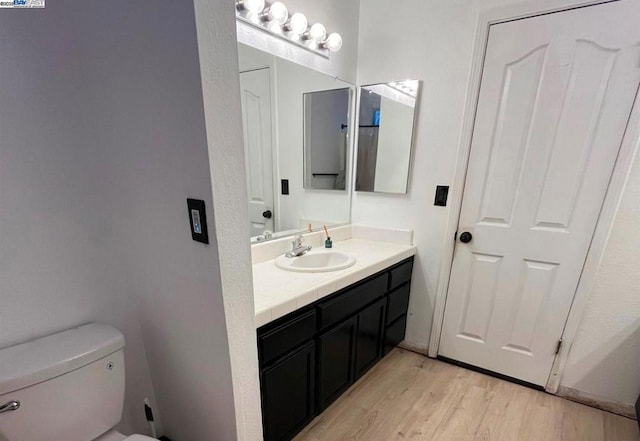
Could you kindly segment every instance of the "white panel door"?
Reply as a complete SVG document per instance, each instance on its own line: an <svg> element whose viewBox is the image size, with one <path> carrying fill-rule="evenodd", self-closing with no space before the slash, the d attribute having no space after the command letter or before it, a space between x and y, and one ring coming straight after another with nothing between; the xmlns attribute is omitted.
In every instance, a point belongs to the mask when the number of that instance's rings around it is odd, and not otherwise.
<svg viewBox="0 0 640 441"><path fill-rule="evenodd" d="M490 29L452 269L439 354L463 362L538 385L546 384L574 295L640 81L640 0L622 0L614 2L494 25ZM464 231L472 234L471 243L461 243L460 237Z"/></svg>
<svg viewBox="0 0 640 441"><path fill-rule="evenodd" d="M260 235L265 230L274 231L274 198L272 138L271 91L270 68L264 68L240 73L242 111L247 185L250 227L252 236Z"/></svg>

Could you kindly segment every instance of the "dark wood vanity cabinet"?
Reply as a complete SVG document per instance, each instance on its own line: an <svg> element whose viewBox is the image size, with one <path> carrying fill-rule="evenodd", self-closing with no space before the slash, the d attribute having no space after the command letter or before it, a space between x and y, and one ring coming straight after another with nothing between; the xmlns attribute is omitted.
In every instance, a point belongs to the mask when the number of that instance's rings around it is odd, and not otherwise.
<svg viewBox="0 0 640 441"><path fill-rule="evenodd" d="M316 416L324 410L385 355L404 339L407 317L413 261L412 257L381 272L264 326L257 330L264 433L265 441L289 441Z"/></svg>

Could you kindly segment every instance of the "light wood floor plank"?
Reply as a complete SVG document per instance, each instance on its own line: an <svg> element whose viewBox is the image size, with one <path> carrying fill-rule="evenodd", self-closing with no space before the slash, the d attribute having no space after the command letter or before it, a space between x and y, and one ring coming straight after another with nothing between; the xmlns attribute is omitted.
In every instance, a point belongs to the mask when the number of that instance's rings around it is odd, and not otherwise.
<svg viewBox="0 0 640 441"><path fill-rule="evenodd" d="M551 395L424 357L408 351L396 349L362 378L296 437L296 441L610 441L640 441L640 436L636 421L595 409Z"/></svg>
<svg viewBox="0 0 640 441"><path fill-rule="evenodd" d="M397 426L392 440L413 440L432 439L441 426L449 421L462 401L469 381L469 373L460 372L457 374L448 369L443 365L436 365L439 369L434 369L435 373L430 380L425 392L413 405L410 412L406 413L400 425Z"/></svg>
<svg viewBox="0 0 640 441"><path fill-rule="evenodd" d="M603 412L604 428L606 440L634 440L638 439L639 428L638 427L637 421L626 418L622 418L617 415L606 412Z"/></svg>
<svg viewBox="0 0 640 441"><path fill-rule="evenodd" d="M527 405L533 398L535 392L523 387L516 387L500 380L496 380L498 383L495 388L493 397L488 407L482 422L475 435L474 441L511 441L517 439L524 419L525 411Z"/></svg>

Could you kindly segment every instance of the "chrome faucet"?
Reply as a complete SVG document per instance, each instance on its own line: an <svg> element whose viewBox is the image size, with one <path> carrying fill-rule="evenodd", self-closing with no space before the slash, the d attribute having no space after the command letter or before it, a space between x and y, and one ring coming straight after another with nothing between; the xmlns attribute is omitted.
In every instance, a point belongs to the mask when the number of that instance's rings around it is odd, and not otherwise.
<svg viewBox="0 0 640 441"><path fill-rule="evenodd" d="M292 250L288 252L284 255L289 258L299 257L299 256L303 255L312 249L312 246L304 244L304 239L302 234L298 234L292 242Z"/></svg>

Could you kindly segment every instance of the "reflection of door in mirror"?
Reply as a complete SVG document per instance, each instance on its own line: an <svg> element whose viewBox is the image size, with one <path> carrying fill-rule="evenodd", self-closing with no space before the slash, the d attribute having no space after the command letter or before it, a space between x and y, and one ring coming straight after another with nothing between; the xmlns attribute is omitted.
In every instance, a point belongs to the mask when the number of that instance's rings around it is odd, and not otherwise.
<svg viewBox="0 0 640 441"><path fill-rule="evenodd" d="M348 131L350 88L304 93L304 187L309 189L346 190L346 169L348 150Z"/></svg>
<svg viewBox="0 0 640 441"><path fill-rule="evenodd" d="M274 231L274 208L272 134L271 91L270 68L265 68L240 73L242 114L248 199L249 217L251 236L260 235L266 230Z"/></svg>

